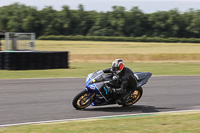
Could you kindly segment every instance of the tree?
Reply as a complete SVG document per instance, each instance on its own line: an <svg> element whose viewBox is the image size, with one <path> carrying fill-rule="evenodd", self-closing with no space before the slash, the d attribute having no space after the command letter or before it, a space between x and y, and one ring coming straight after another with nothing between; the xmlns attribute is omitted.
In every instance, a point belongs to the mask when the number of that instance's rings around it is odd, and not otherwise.
<svg viewBox="0 0 200 133"><path fill-rule="evenodd" d="M111 26L111 27L114 31L112 35L113 36L123 36L124 34L123 35L123 31L125 24L126 17L125 14L125 8L121 6L113 6L113 11L109 13L109 17L110 21L109 19Z"/></svg>
<svg viewBox="0 0 200 133"><path fill-rule="evenodd" d="M39 11L36 7L27 6L23 4L16 3L6 6L0 7L0 29L11 32L35 32L37 36L46 35L74 35L107 36L125 36L142 37L140 36L149 37L200 37L200 10L195 10L191 9L187 12L181 13L176 9L171 10L167 11L160 11L150 14L146 14L141 10L137 7L133 7L130 11L126 11L124 7L120 6L112 6L113 11L107 12L85 11L83 5L79 5L78 10L72 10L66 5L63 6L61 11L54 10L51 6L48 6Z"/></svg>
<svg viewBox="0 0 200 133"><path fill-rule="evenodd" d="M172 9L174 10L166 11L160 11L153 13L149 16L149 20L152 27L152 36L169 37L177 37L178 35L178 31L179 33L180 27L181 19L179 11L176 9Z"/></svg>
<svg viewBox="0 0 200 133"><path fill-rule="evenodd" d="M99 36L112 36L114 31L114 29L112 29L111 24L109 20L109 15L105 13L102 12L100 13L96 16L96 20L93 26L90 30L88 35Z"/></svg>
<svg viewBox="0 0 200 133"><path fill-rule="evenodd" d="M88 32L95 22L95 18L96 12L90 11L86 12L84 9L83 5L79 5L79 8L75 13L76 18L73 20L77 20L75 22L76 26L74 26L74 30L75 34L82 35L87 35Z"/></svg>
<svg viewBox="0 0 200 133"><path fill-rule="evenodd" d="M50 6L46 7L42 10L39 12L40 16L42 19L41 18L42 30L42 34L45 35L58 35L62 32L63 26L63 22L61 21L59 12L55 10Z"/></svg>
<svg viewBox="0 0 200 133"><path fill-rule="evenodd" d="M146 15L137 7L133 7L130 11L126 13L126 17L125 24L123 29L125 37L126 36L141 36L147 34L147 33L149 29L149 27L147 19L148 19Z"/></svg>
<svg viewBox="0 0 200 133"><path fill-rule="evenodd" d="M195 11L191 9L190 11L183 14L186 22L187 24L185 27L185 28L187 32L187 37L195 37L199 38L200 36L200 10L196 11Z"/></svg>

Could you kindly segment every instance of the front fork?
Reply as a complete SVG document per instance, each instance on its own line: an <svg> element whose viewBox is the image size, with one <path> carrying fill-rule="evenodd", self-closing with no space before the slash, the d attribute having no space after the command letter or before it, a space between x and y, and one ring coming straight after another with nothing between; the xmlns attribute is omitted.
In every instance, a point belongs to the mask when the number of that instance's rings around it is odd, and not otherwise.
<svg viewBox="0 0 200 133"><path fill-rule="evenodd" d="M91 92L87 99L85 103L88 103L92 98L93 100L93 98L95 95L95 93L92 94Z"/></svg>

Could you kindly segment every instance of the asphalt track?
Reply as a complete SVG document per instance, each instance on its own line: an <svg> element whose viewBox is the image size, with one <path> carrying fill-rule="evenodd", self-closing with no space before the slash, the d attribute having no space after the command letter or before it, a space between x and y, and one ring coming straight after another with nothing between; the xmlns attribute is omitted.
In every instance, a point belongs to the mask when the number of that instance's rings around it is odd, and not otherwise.
<svg viewBox="0 0 200 133"><path fill-rule="evenodd" d="M94 107L90 107L84 110L75 110L71 103L74 96L78 93L84 89L85 78L72 78L50 79L28 79L6 80L0 80L0 125L21 123L32 122L45 121L56 120L69 119L82 118L104 116L112 115L133 114L142 113L163 112L167 111L188 110L200 110L200 76L159 76L150 78L149 82L143 87L144 91L143 96L138 103L130 107L122 107L118 105L114 105Z"/></svg>

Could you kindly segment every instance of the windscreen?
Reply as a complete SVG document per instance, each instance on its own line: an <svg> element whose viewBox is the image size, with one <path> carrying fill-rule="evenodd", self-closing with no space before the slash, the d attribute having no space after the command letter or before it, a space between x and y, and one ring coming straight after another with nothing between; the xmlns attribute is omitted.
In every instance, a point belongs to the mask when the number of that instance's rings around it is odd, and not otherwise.
<svg viewBox="0 0 200 133"><path fill-rule="evenodd" d="M88 75L86 79L86 85L91 84L93 82L98 82L103 80L103 77L104 73L101 69L101 71L97 71Z"/></svg>
<svg viewBox="0 0 200 133"><path fill-rule="evenodd" d="M104 73L101 69L101 71L98 71L94 73L93 74L91 77L92 80L95 79L95 82L98 82L103 80L103 77Z"/></svg>

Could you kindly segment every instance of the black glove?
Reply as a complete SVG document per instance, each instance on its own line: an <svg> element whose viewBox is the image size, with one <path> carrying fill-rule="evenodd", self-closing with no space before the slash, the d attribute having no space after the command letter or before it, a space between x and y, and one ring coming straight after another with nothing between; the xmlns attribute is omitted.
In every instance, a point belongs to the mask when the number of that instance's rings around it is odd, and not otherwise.
<svg viewBox="0 0 200 133"><path fill-rule="evenodd" d="M105 83L106 90L107 88L108 93L113 93L113 89L109 86L106 84Z"/></svg>

